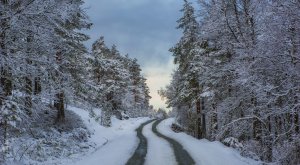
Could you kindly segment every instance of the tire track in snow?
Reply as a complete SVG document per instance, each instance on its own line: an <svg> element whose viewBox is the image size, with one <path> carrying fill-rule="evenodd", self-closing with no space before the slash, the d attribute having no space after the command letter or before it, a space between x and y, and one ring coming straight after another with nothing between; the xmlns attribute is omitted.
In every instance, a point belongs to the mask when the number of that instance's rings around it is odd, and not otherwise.
<svg viewBox="0 0 300 165"><path fill-rule="evenodd" d="M147 152L147 141L146 137L142 134L143 127L148 124L154 121L153 119L142 124L136 129L137 135L140 141L138 146L133 155L128 161L126 164L127 165L143 165L145 161L145 159Z"/></svg>
<svg viewBox="0 0 300 165"><path fill-rule="evenodd" d="M159 137L155 134L152 131L152 126L154 122L151 123L145 126L142 132L143 134L147 139L148 143L148 147L147 154L145 160L145 165L175 165L177 164L175 156L172 148L169 142L164 139Z"/></svg>
<svg viewBox="0 0 300 165"><path fill-rule="evenodd" d="M168 141L171 145L174 151L176 159L178 163L178 165L194 165L195 163L195 162L191 156L189 154L182 146L182 145L173 139L166 136L157 131L157 125L163 120L159 120L155 122L154 123L152 126L152 131L159 137L163 138Z"/></svg>

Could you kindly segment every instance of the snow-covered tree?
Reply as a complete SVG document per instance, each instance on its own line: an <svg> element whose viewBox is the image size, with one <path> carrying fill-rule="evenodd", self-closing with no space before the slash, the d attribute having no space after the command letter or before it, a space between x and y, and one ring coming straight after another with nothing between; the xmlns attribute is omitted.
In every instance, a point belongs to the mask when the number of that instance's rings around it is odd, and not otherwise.
<svg viewBox="0 0 300 165"><path fill-rule="evenodd" d="M128 66L129 71L130 75L130 80L128 88L129 90L129 98L131 98L131 106L130 108L130 104L128 108L133 110L128 112L130 116L134 117L145 116L149 107L149 99L151 98L149 95L149 89L146 83L146 79L141 75L141 69L139 64L138 64L136 59L134 59L129 61Z"/></svg>
<svg viewBox="0 0 300 165"><path fill-rule="evenodd" d="M0 114L1 121L0 128L7 127L7 122L11 119L18 119L19 124L22 128L29 129L31 125L37 118L37 114L41 111L45 111L53 108L51 105L51 100L56 100L55 104L58 109L57 121L63 121L63 117L62 112L64 104L62 96L70 97L75 88L72 83L75 79L74 74L78 73L81 57L85 51L82 41L86 40L87 36L76 31L83 28L87 28L91 25L85 21L86 17L80 6L84 2L77 0L51 1L31 0L4 0L0 2L0 22L1 26L0 31L0 76L1 80L0 84L0 109L7 115ZM68 87L70 93L58 95L60 90L66 90ZM28 115L31 119L23 120ZM60 96L59 100L54 98Z"/></svg>
<svg viewBox="0 0 300 165"><path fill-rule="evenodd" d="M299 161L293 153L285 154L288 150L298 153L293 146L299 146L297 138L299 134L299 97L297 92L299 88L299 42L299 3L295 1L279 1L233 0L228 1L216 0L198 0L200 6L199 17L194 19L199 25L198 33L185 33L187 28L183 30L183 39L171 50L175 56L175 62L180 65L175 72L170 85L165 89L160 91L160 95L167 98L167 103L177 112L178 120L190 134L197 131L200 127L192 127L198 118L191 118L189 109L197 107L197 103L194 107L190 104L197 102L197 98L202 98L200 106L206 122L200 131L206 131L206 138L213 140L222 140L228 137L233 137L244 143L246 156L248 151L256 154L263 160L269 162L280 162L280 164L295 164ZM194 44L187 44L181 41L188 41L194 37ZM193 90L197 86L201 89L198 93ZM184 17L179 20L191 20ZM185 111L181 106L185 104ZM185 10L187 5L185 0ZM193 37L186 35L191 34Z"/></svg>
<svg viewBox="0 0 300 165"><path fill-rule="evenodd" d="M191 3L185 0L183 9L181 10L183 13L183 17L178 20L178 28L183 30L183 35L179 42L172 48L169 50L173 53L174 59L175 64L178 64L178 72L181 76L181 87L179 90L179 97L181 100L180 102L185 104L186 107L191 108L196 108L197 118L197 122L196 126L197 128L196 133L198 138L202 138L201 127L201 107L200 94L202 90L198 80L198 75L201 70L201 56L198 52L201 47L199 36L200 32L199 29L199 25L196 19L196 16L194 12L194 9Z"/></svg>
<svg viewBox="0 0 300 165"><path fill-rule="evenodd" d="M135 59L131 59L127 56L122 56L117 49L116 46L112 46L112 49L107 47L104 42L104 37L100 37L93 45L92 52L92 56L90 59L91 66L90 70L92 74L90 75L91 81L91 89L93 89L95 94L91 95L92 100L97 104L94 105L102 107L102 124L106 126L110 126L110 119L112 115L116 115L121 119L123 114L127 114L131 117L145 116L149 107L149 90L145 82L146 80L141 76L140 71L141 71L140 67Z"/></svg>

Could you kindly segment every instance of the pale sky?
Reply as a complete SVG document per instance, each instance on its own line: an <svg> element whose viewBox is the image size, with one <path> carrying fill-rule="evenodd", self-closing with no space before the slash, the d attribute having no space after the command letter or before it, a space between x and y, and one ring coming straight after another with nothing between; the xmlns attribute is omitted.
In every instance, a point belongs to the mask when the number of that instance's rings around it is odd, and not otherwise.
<svg viewBox="0 0 300 165"><path fill-rule="evenodd" d="M150 94L152 98L149 103L156 108L165 108L166 106L157 93L157 92L161 87L165 87L170 81L172 71L174 68L172 54L168 51L179 39L181 35L181 31L176 29L177 24L176 22L181 16L180 9L182 8L183 0L84 0L85 2L84 7L90 18L90 21L94 24L92 29L84 32L92 37L86 44L89 48L95 40L101 36L104 36L107 45L110 46L115 44L122 55L128 53L131 58L137 58L138 62L141 66L143 75L147 78L147 83L150 89Z"/></svg>

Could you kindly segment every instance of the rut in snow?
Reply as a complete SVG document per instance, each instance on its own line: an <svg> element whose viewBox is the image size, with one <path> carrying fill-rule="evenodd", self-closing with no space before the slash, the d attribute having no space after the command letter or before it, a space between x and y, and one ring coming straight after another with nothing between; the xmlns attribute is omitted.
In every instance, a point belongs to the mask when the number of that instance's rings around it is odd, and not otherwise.
<svg viewBox="0 0 300 165"><path fill-rule="evenodd" d="M157 131L157 125L163 120L158 120L160 121L156 121L152 126L152 130L157 136L162 138L168 141L171 145L174 150L175 155L178 165L194 165L195 163L195 162L189 154L182 146L182 145L173 139L166 136Z"/></svg>
<svg viewBox="0 0 300 165"><path fill-rule="evenodd" d="M143 127L148 124L155 120L151 120L142 124L136 129L137 135L140 141L138 146L133 155L128 161L126 164L127 165L140 165L144 164L146 155L147 153L147 141L146 137L142 134Z"/></svg>

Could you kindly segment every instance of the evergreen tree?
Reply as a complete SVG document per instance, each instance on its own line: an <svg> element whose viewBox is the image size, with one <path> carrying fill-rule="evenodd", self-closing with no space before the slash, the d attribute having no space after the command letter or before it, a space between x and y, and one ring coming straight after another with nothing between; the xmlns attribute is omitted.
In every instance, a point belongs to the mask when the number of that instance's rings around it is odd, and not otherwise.
<svg viewBox="0 0 300 165"><path fill-rule="evenodd" d="M124 96L129 76L128 70L126 70L121 60L121 56L114 45L110 50L104 45L103 36L93 44L93 50L94 64L95 68L93 69L97 80L96 84L100 87L97 88L98 98L101 102L102 112L103 112L101 121L103 125L108 126L111 124L110 117L115 114L123 110L122 103L122 97Z"/></svg>
<svg viewBox="0 0 300 165"><path fill-rule="evenodd" d="M125 114L130 115L128 116L132 117L146 116L149 108L149 90L146 84L146 79L141 76L141 70L138 64L136 59L130 59L128 55L124 56L120 55L119 51L117 50L116 46L112 46L112 48L108 48L105 44L104 37L100 37L93 45L92 51L92 55L90 59L91 66L89 70L93 73L89 76L91 80L90 84L90 88L93 92L90 97L95 106L100 106L102 109L101 124L109 127L111 123L110 119L112 115L116 115L118 118L122 119Z"/></svg>
<svg viewBox="0 0 300 165"><path fill-rule="evenodd" d="M198 72L201 72L201 66L197 65L200 59L198 52L200 48L199 29L199 25L196 18L192 4L186 0L185 0L183 9L181 10L183 13L183 17L178 20L178 28L183 29L183 35L179 42L176 46L170 49L174 56L175 62L178 66L179 73L181 76L181 82L182 84L180 90L179 96L182 101L181 101L188 109L196 107L197 118L197 122L196 127L198 128L196 132L197 132L197 137L200 138L203 136L201 132L201 107L200 94L202 90L198 80ZM195 106L193 105L195 102Z"/></svg>
<svg viewBox="0 0 300 165"><path fill-rule="evenodd" d="M211 140L223 140L229 137L233 137L245 144L245 153L250 152L256 153L263 160L269 162L279 161L283 164L295 164L299 161L294 154L289 152L289 157L276 154L292 150L299 153L293 146L299 146L298 142L294 137L299 137L299 110L298 103L299 97L297 93L299 87L298 64L299 30L298 26L299 22L298 11L299 3L294 1L260 1L236 0L228 1L210 0L198 0L201 10L198 18L192 16L192 12L186 0L183 11L184 15L179 21L179 27L183 29L183 37L172 49L178 68L173 75L172 83L158 93L167 99L168 105L176 111L178 121L185 127L186 131L199 138L199 131L205 137ZM204 115L202 119L202 127L194 126L195 122L199 121L199 116L193 118L194 111L189 110L199 107ZM193 32L192 28L198 21L200 25L198 32Z"/></svg>

